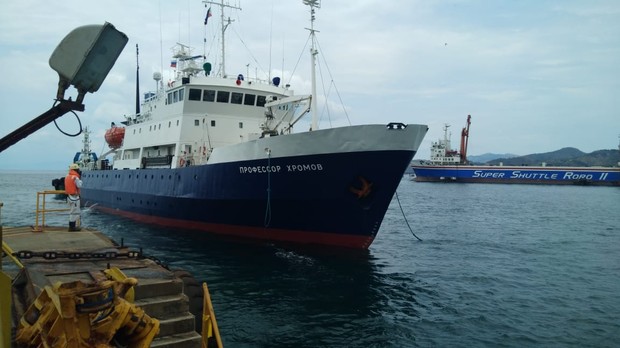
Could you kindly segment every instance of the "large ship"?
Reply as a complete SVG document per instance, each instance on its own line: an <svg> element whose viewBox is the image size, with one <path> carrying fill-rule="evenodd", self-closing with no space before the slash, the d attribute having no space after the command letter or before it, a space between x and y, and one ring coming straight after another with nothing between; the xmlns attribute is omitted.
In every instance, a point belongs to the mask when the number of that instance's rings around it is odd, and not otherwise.
<svg viewBox="0 0 620 348"><path fill-rule="evenodd" d="M428 130L427 125L407 124L398 122L319 129L314 71L317 52L314 22L316 9L320 8L320 0L303 0L310 10L312 94L297 96L288 84L282 85L278 76L266 82L240 74L231 78L225 71L225 50L222 44L222 62L217 74L212 74L210 62L201 61L203 56L192 54L190 46L177 44L173 53L172 64L176 69L176 77L164 85L161 73L153 74L159 90L146 94L143 103L137 103L136 114L116 124L106 133L113 157L108 162L102 155L96 165L83 172L82 203L100 210L149 223L226 235L281 241L363 248L368 248L376 236L395 191ZM292 131L297 122L306 114L312 114L311 129ZM231 7L222 3L220 17L224 20L224 7ZM229 24L222 21L222 36Z"/></svg>
<svg viewBox="0 0 620 348"><path fill-rule="evenodd" d="M431 143L431 149L430 160L416 160L412 165L414 180L420 182L443 182L476 183L530 184L594 185L603 186L620 186L620 167L570 167L548 166L544 165L536 166L473 165L468 163L467 151L471 121L471 115L468 115L466 125L461 132L460 150L452 149L448 131L449 125L444 126L444 138Z"/></svg>

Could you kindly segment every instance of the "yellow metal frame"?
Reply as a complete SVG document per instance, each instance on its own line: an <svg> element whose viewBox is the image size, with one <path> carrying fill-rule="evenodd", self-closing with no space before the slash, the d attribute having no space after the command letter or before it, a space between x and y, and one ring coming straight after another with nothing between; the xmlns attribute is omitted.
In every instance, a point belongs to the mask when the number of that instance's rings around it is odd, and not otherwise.
<svg viewBox="0 0 620 348"><path fill-rule="evenodd" d="M46 196L49 194L66 194L66 191L62 190L45 190L47 191L37 192L36 209L36 221L32 231L42 232L45 227L45 219L46 213L57 212L65 212L70 210L68 208L60 209L46 209ZM41 219L41 225L38 224ZM41 195L43 197L41 200Z"/></svg>
<svg viewBox="0 0 620 348"><path fill-rule="evenodd" d="M11 347L11 329L12 323L11 316L12 300L11 296L12 292L12 279L2 271L2 263L0 260L0 346L5 347ZM2 243L3 252L5 249L5 244L3 240L2 209L4 203L0 201L0 240ZM12 257L12 253L5 252Z"/></svg>
<svg viewBox="0 0 620 348"><path fill-rule="evenodd" d="M23 265L18 258L17 258L12 254L14 253L12 249L6 242L2 241L2 249L9 258L21 269L25 268L24 267Z"/></svg>
<svg viewBox="0 0 620 348"><path fill-rule="evenodd" d="M214 337L216 341L218 348L223 348L223 346L218 326L216 320L215 315L208 288L206 283L203 283L203 303L202 326L202 333L201 331L202 339L202 348L207 348L209 339L210 338Z"/></svg>
<svg viewBox="0 0 620 348"><path fill-rule="evenodd" d="M104 281L93 284L88 284L78 281L67 283L56 283L53 287L46 286L21 318L15 339L18 344L35 347L72 347L76 348L99 347L107 347L117 333L122 335L123 339L127 341L127 347L134 348L148 348L155 337L159 332L160 324L159 320L152 318L137 306L127 302L121 297L127 289L134 286L138 281L134 278L128 278L122 281Z"/></svg>
<svg viewBox="0 0 620 348"><path fill-rule="evenodd" d="M11 292L12 281L10 277L6 274L4 272L0 272L0 346L5 347L11 347L11 328L12 324L11 315L11 309L12 305Z"/></svg>
<svg viewBox="0 0 620 348"><path fill-rule="evenodd" d="M111 280L121 282L129 278L117 267L111 267L103 271L107 278ZM128 288L123 298L130 303L134 303L135 299L135 291L133 286Z"/></svg>

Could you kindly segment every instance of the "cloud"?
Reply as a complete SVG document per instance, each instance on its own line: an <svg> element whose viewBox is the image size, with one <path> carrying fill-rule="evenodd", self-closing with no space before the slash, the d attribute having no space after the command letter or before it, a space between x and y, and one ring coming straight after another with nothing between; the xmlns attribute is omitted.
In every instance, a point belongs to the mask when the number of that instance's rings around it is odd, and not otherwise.
<svg viewBox="0 0 620 348"><path fill-rule="evenodd" d="M428 158L430 142L442 136L444 122L459 130L467 114L473 114L470 154L495 152L523 154L550 151L571 145L585 152L616 147L620 130L620 79L620 23L617 19L620 8L618 1L509 2L376 0L323 2L315 15L319 44L321 85L330 91L327 101L319 91L319 100L329 104L330 118L324 113L322 125L349 123L357 124L390 122L425 123L431 127L418 156ZM128 35L130 41L99 91L85 97L86 111L78 114L83 124L91 127L94 150L104 149L103 133L110 123L135 112L136 43L140 48L140 88L142 92L156 89L153 72L162 72L165 83L171 78L170 49L176 42L188 42L197 54L206 54L216 70L222 62L217 23L219 11L213 10L213 16L205 28L203 22L206 11L202 2L132 1L113 0L104 2L68 0L60 3L25 0L4 3L0 16L0 71L5 83L0 84L0 102L3 106L0 125L0 136L4 136L51 107L56 90L57 76L46 63L56 45L70 30L82 25L109 22ZM310 71L308 33L310 12L302 2L274 0L270 2L246 2L241 11L226 11L232 21L227 32L226 72L231 75L242 74L265 79L280 75L299 94L310 92ZM34 169L42 166L23 153L36 153L45 158L46 169L66 169L66 163L81 146L81 139L64 136L51 124L0 154L0 169ZM75 117L67 114L58 121L62 129L74 130L77 125Z"/></svg>

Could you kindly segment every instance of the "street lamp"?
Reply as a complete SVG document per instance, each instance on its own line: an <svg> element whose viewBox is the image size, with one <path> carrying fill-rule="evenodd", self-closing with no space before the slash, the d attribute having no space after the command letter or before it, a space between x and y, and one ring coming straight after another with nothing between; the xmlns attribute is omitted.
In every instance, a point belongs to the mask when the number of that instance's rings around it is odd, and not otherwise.
<svg viewBox="0 0 620 348"><path fill-rule="evenodd" d="M71 111L85 111L82 102L86 93L97 91L119 56L128 40L127 36L118 30L111 24L106 22L102 25L88 25L76 28L67 35L59 44L50 57L49 64L59 75L59 81L56 99L58 103L49 110L8 135L0 139L0 153L9 147L53 121L57 118ZM64 93L71 84L79 91L76 101L64 100Z"/></svg>
<svg viewBox="0 0 620 348"><path fill-rule="evenodd" d="M98 90L107 75L126 44L128 40L127 36L115 29L113 25L107 22L102 25L88 25L77 28L70 32L60 43L50 57L49 64L59 75L59 87L57 97L60 100L64 99L64 91L72 84L78 91L77 103L81 103L86 92L92 93Z"/></svg>

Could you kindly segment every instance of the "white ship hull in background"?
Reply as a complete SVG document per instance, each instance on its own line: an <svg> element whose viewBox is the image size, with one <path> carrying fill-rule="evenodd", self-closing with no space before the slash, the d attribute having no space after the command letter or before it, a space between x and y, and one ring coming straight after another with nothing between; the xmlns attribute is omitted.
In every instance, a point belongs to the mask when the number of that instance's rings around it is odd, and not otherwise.
<svg viewBox="0 0 620 348"><path fill-rule="evenodd" d="M211 76L209 63L198 64L200 56L192 56L189 47L178 44L172 57L177 67L177 78L155 92L147 95L136 115L125 120L123 138L114 137L113 162L100 164L83 173L82 202L108 212L155 224L236 236L294 242L368 248L374 239L396 189L428 130L426 125L394 123L319 129L315 117L310 131L293 133L293 127L301 117L316 109L316 99L309 96L295 96L289 86L281 86L277 77L268 82L244 77ZM313 71L315 57L313 20L318 1L304 0L311 10L312 62ZM155 79L160 83L161 75L155 74Z"/></svg>

